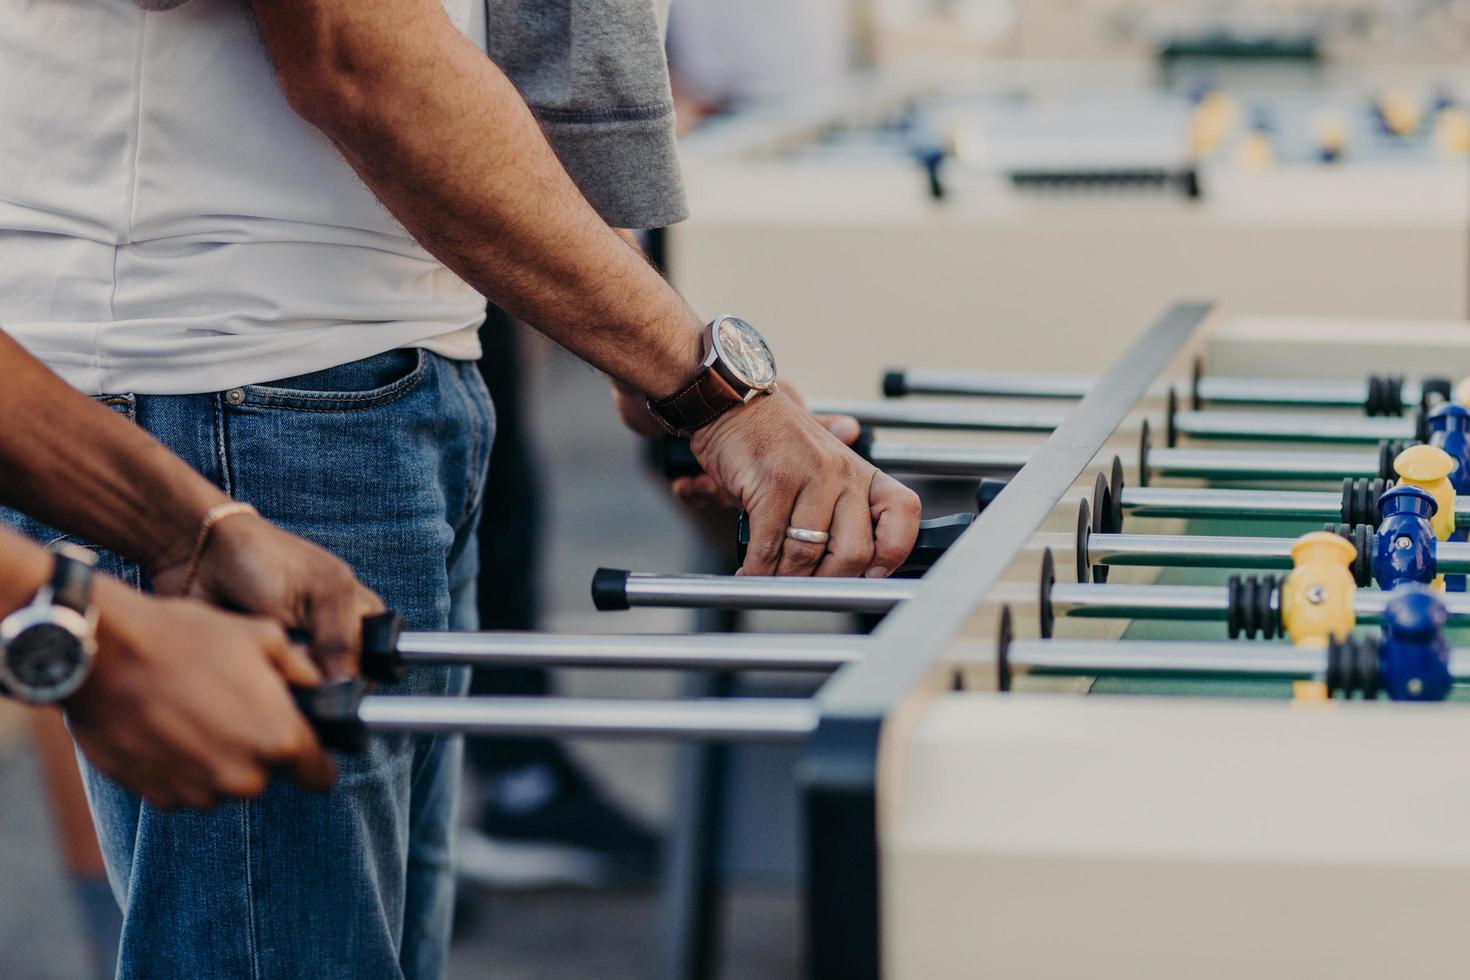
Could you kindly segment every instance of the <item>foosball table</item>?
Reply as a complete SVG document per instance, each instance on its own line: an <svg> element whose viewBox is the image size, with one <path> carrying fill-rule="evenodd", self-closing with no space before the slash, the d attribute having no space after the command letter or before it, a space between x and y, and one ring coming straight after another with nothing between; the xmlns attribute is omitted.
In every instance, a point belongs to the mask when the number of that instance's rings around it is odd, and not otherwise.
<svg viewBox="0 0 1470 980"><path fill-rule="evenodd" d="M882 378L885 400L814 405L856 414L866 427L856 449L885 471L974 485L973 510L926 519L910 563L890 580L700 576L600 569L591 586L599 609L639 606L836 611L881 616L869 634L629 635L403 633L390 617L370 624L363 670L388 681L417 662L832 672L812 698L659 700L385 698L356 685L304 694L300 701L327 737L345 746L377 729L720 740L799 740L805 815L808 965L814 978L1352 976L1449 974L1463 957L1455 931L1470 895L1470 786L1456 777L1470 758L1470 716L1452 703L1470 675L1470 542L1470 389L1457 383L1470 361L1470 328L1311 324L1271 331L1214 319L1207 304L1179 303L1162 314L1099 376L1004 374L904 368ZM662 461L671 474L697 467L686 446L666 445Z"/></svg>

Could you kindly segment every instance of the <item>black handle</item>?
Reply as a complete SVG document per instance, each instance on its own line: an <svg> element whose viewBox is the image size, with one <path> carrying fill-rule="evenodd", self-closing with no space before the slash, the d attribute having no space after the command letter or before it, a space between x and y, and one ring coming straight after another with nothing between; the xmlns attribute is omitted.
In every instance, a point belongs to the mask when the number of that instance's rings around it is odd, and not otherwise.
<svg viewBox="0 0 1470 980"><path fill-rule="evenodd" d="M627 584L630 573L626 570L606 568L599 568L594 574L591 591L595 608L601 611L619 611L631 609L627 594Z"/></svg>
<svg viewBox="0 0 1470 980"><path fill-rule="evenodd" d="M704 471L692 451L688 440L671 437L661 437L650 442L650 457L654 465L668 480L702 475ZM864 460L871 461L873 438L872 427L860 427L858 438L850 448Z"/></svg>
<svg viewBox="0 0 1470 980"><path fill-rule="evenodd" d="M380 683L395 684L403 681L405 674L405 665L398 651L398 642L404 627L403 618L394 611L380 613L364 617L362 625L362 646L360 654L360 673L363 678ZM301 630L289 630L288 635L292 642L305 646L311 645L311 634Z"/></svg>
<svg viewBox="0 0 1470 980"><path fill-rule="evenodd" d="M311 725L324 747L345 752L361 752L367 745L368 732L359 715L359 709L367 688L366 682L354 679L328 682L316 687L293 687L291 692L298 708Z"/></svg>
<svg viewBox="0 0 1470 980"><path fill-rule="evenodd" d="M892 573L892 577L916 577L924 574L975 521L977 515L970 513L962 513L921 521L915 545L906 560ZM748 515L743 512L740 517L737 538L737 562L744 564L750 538L750 529Z"/></svg>
<svg viewBox="0 0 1470 980"><path fill-rule="evenodd" d="M976 513L983 513L988 507L996 499L1009 483L1009 479L987 478L980 479L976 492Z"/></svg>

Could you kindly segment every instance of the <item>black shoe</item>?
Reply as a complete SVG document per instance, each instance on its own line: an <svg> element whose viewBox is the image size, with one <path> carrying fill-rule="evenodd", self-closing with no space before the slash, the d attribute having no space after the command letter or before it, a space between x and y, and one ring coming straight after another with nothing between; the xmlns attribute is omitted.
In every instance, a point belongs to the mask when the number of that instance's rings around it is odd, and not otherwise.
<svg viewBox="0 0 1470 980"><path fill-rule="evenodd" d="M574 763L561 757L555 761L538 763L494 777L475 826L462 831L458 843L458 873L465 881L489 887L530 889L551 887L630 888L651 884L659 869L660 841L657 835L606 797Z"/></svg>

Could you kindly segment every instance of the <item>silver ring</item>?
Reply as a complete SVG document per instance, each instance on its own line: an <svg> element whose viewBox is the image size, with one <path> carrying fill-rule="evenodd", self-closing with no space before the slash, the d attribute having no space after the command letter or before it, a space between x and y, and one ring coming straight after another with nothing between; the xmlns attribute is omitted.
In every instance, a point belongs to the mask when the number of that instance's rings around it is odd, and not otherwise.
<svg viewBox="0 0 1470 980"><path fill-rule="evenodd" d="M786 530L786 536L793 540L813 544L827 544L830 540L830 532L788 526Z"/></svg>

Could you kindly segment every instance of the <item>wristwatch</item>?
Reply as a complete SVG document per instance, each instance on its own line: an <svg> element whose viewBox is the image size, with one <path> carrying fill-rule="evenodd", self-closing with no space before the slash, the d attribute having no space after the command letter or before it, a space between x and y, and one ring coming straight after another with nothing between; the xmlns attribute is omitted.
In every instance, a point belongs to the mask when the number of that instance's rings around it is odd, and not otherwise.
<svg viewBox="0 0 1470 980"><path fill-rule="evenodd" d="M54 569L51 581L40 589L31 603L0 620L0 684L13 697L32 704L55 704L77 691L90 673L96 649L95 634L96 614L91 604L92 579L97 557L92 552L71 544L54 547Z"/></svg>
<svg viewBox="0 0 1470 980"><path fill-rule="evenodd" d="M653 417L673 435L686 436L709 424L726 412L759 396L773 393L776 389L776 369L773 356L763 337L751 324L736 316L722 315L710 322L705 331L706 353L696 377L685 387L670 397L659 400L649 399L648 406Z"/></svg>

